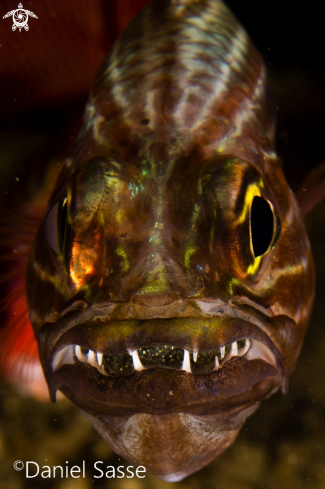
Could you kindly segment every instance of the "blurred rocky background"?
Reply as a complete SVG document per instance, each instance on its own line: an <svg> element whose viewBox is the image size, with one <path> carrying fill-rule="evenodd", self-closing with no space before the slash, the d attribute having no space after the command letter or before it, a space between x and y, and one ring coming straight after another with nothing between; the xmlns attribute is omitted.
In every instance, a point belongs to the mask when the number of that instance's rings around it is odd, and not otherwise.
<svg viewBox="0 0 325 489"><path fill-rule="evenodd" d="M325 336L325 204L320 204L305 221L315 258L317 277L317 290L314 312L297 368L291 378L288 395L277 394L263 403L259 409L246 423L234 445L205 469L179 483L170 484L147 474L144 479L94 479L93 463L102 459L105 465L129 465L111 452L77 408L65 400L53 405L22 396L4 382L0 382L0 489L90 489L94 488L131 489L163 489L174 486L180 489L275 489L320 489L325 487ZM11 19L1 19L5 13L18 7L14 0L3 0L0 5L0 200L2 207L17 207L42 184L46 168L52 161L62 161L78 131L83 109L92 80L107 51L117 35L146 0L99 0L87 1L56 0L24 2L24 7L34 12L40 19L29 19L30 32L11 31ZM288 181L295 191L309 171L325 158L325 66L324 43L325 21L319 4L314 0L300 8L297 3L275 0L271 3L229 0L228 5L244 25L264 57L268 70L278 117L277 134L277 150L282 159ZM17 460L32 460L42 465L81 465L86 461L86 479L26 479L24 473L15 471L12 464Z"/></svg>

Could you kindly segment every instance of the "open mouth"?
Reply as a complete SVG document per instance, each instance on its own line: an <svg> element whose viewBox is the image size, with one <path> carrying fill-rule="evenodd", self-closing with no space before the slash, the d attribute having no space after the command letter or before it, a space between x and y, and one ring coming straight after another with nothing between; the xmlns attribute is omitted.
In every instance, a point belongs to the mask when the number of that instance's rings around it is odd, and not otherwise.
<svg viewBox="0 0 325 489"><path fill-rule="evenodd" d="M116 354L105 354L88 349L78 345L68 345L54 355L51 369L55 371L65 364L86 364L97 369L102 375L119 376L129 375L137 371L155 368L163 368L179 370L194 374L210 373L221 368L231 359L235 357L244 357L248 360L260 359L276 367L276 359L268 347L259 341L248 338L244 338L227 345L203 352L192 352L182 347L167 345L155 345L143 346L128 352Z"/></svg>
<svg viewBox="0 0 325 489"><path fill-rule="evenodd" d="M40 354L49 386L52 400L55 400L55 392L59 389L72 401L90 414L128 415L132 413L142 413L165 414L173 412L186 412L194 414L221 412L258 402L270 393L282 386L286 377L282 351L274 340L276 318L267 317L259 311L251 311L248 319L239 317L239 308L231 315L231 311L203 315L201 310L184 308L181 316L176 317L171 305L165 310L154 311L148 307L135 318L120 306L108 314L104 307L93 307L83 311L70 312L54 323L46 323L40 333Z"/></svg>

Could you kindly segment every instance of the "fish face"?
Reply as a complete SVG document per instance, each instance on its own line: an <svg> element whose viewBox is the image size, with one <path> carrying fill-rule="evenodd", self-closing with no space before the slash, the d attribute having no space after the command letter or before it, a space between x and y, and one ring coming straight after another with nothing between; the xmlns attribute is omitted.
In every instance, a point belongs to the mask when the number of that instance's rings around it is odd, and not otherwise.
<svg viewBox="0 0 325 489"><path fill-rule="evenodd" d="M97 79L88 104L81 134L60 176L37 235L29 263L27 285L30 314L52 400L58 388L81 408L115 451L167 480L178 480L201 468L233 442L246 417L256 409L262 399L281 388L285 393L288 379L297 361L311 310L314 285L312 257L298 206L287 185L273 147L273 118L269 106L263 63L240 27L220 2L207 1L193 2L157 2L136 20L113 50ZM148 58L153 68L148 70Z"/></svg>

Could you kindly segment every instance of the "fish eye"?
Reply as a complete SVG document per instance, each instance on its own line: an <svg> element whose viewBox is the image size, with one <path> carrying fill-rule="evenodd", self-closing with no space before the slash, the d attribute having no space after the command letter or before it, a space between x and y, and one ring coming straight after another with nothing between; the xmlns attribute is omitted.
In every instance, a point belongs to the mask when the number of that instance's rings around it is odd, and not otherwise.
<svg viewBox="0 0 325 489"><path fill-rule="evenodd" d="M273 206L269 201L259 196L255 196L251 205L250 222L250 226L251 240L254 256L256 258L265 254L269 250L274 238L276 227L276 219Z"/></svg>
<svg viewBox="0 0 325 489"><path fill-rule="evenodd" d="M66 232L67 218L67 198L64 199L53 205L49 211L46 217L45 224L45 235L48 243L55 252L59 254L63 249L64 241Z"/></svg>

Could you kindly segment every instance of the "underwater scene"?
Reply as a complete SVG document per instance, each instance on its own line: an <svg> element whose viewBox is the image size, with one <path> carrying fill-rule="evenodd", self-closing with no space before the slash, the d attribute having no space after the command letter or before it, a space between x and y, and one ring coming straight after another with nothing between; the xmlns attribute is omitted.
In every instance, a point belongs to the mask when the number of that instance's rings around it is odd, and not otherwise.
<svg viewBox="0 0 325 489"><path fill-rule="evenodd" d="M325 58L323 54L325 21L313 2L304 10L276 1L270 5L216 0L163 0L25 1L3 0L0 10L0 488L10 489L175 488L258 489L324 488L325 481L325 363L323 359L325 296L325 121Z"/></svg>

